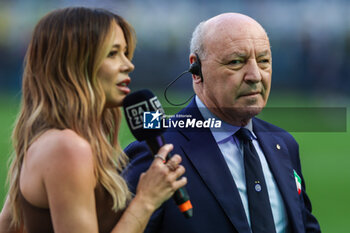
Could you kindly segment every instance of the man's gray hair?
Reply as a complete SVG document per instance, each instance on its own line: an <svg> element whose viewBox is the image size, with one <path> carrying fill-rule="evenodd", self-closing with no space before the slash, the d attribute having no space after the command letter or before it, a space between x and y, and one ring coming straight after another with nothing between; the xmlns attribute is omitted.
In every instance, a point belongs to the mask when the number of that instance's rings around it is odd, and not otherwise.
<svg viewBox="0 0 350 233"><path fill-rule="evenodd" d="M201 58L203 58L205 56L204 45L203 47L204 31L204 23L207 21L202 21L202 22L198 24L193 32L192 37L190 43L190 53L196 54Z"/></svg>

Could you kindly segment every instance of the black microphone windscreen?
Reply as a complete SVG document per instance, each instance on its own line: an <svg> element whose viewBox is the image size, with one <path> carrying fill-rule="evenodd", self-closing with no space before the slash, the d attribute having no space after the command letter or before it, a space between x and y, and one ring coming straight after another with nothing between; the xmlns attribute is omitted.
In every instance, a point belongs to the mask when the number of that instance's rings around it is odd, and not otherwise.
<svg viewBox="0 0 350 233"><path fill-rule="evenodd" d="M132 133L138 141L146 141L153 155L155 155L161 146L163 146L165 142L162 134L163 132L161 124L162 120L162 116L164 116L164 111L157 97L149 90L140 90L126 96L123 102L123 108L127 123ZM174 193L173 197L177 205L186 218L192 217L193 211L189 196L185 187L182 187ZM171 156L171 152L167 156L167 161Z"/></svg>
<svg viewBox="0 0 350 233"><path fill-rule="evenodd" d="M160 136L163 132L160 120L164 114L164 110L161 105L158 99L150 90L146 89L134 92L126 96L123 102L123 107L126 120L129 127L132 133L137 140L140 141L146 140L150 138ZM148 124L152 124L158 123L157 127L149 127L144 120L145 115L152 117L153 116L158 116L154 113L161 114L158 119L158 122L148 122ZM152 118L151 121L156 120Z"/></svg>

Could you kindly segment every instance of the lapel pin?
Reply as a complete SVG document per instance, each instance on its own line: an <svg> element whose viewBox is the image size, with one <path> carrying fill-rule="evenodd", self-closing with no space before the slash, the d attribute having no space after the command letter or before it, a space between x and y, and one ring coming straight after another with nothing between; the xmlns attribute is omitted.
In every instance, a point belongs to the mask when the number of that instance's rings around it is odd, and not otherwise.
<svg viewBox="0 0 350 233"><path fill-rule="evenodd" d="M301 183L302 182L300 177L294 169L293 171L296 183L297 189L299 196L301 193L301 186L302 188Z"/></svg>
<svg viewBox="0 0 350 233"><path fill-rule="evenodd" d="M260 190L262 189L260 184L255 184L255 190L258 192L262 191Z"/></svg>
<svg viewBox="0 0 350 233"><path fill-rule="evenodd" d="M255 181L255 186L254 187L256 191L256 192L260 192L262 188L260 184L260 181Z"/></svg>
<svg viewBox="0 0 350 233"><path fill-rule="evenodd" d="M281 148L279 144L276 144L276 147L279 151Z"/></svg>

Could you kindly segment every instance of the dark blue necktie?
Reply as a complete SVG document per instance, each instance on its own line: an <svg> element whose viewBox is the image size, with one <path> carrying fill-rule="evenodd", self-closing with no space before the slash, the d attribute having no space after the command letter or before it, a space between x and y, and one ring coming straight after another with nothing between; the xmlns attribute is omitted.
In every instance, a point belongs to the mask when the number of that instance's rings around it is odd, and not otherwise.
<svg viewBox="0 0 350 233"><path fill-rule="evenodd" d="M252 142L251 134L248 129L242 128L235 134L239 140L243 142L244 164L245 169L246 185L250 217L251 227L253 233L276 233L271 207L268 195L267 188L260 160Z"/></svg>

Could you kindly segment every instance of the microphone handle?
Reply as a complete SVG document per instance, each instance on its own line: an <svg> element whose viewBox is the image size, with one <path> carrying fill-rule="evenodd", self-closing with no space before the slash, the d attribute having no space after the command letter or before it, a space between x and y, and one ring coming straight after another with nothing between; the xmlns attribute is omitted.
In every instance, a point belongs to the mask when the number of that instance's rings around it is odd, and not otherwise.
<svg viewBox="0 0 350 233"><path fill-rule="evenodd" d="M174 195L173 193L173 198L180 211L181 211L186 218L191 218L193 215L193 209L192 204L191 204L189 195L185 187L182 187L175 191ZM146 140L147 144L153 155L157 153L161 146L165 145L165 141L163 135L162 135L152 138ZM166 161L167 161L172 157L172 153L170 152L166 157Z"/></svg>

